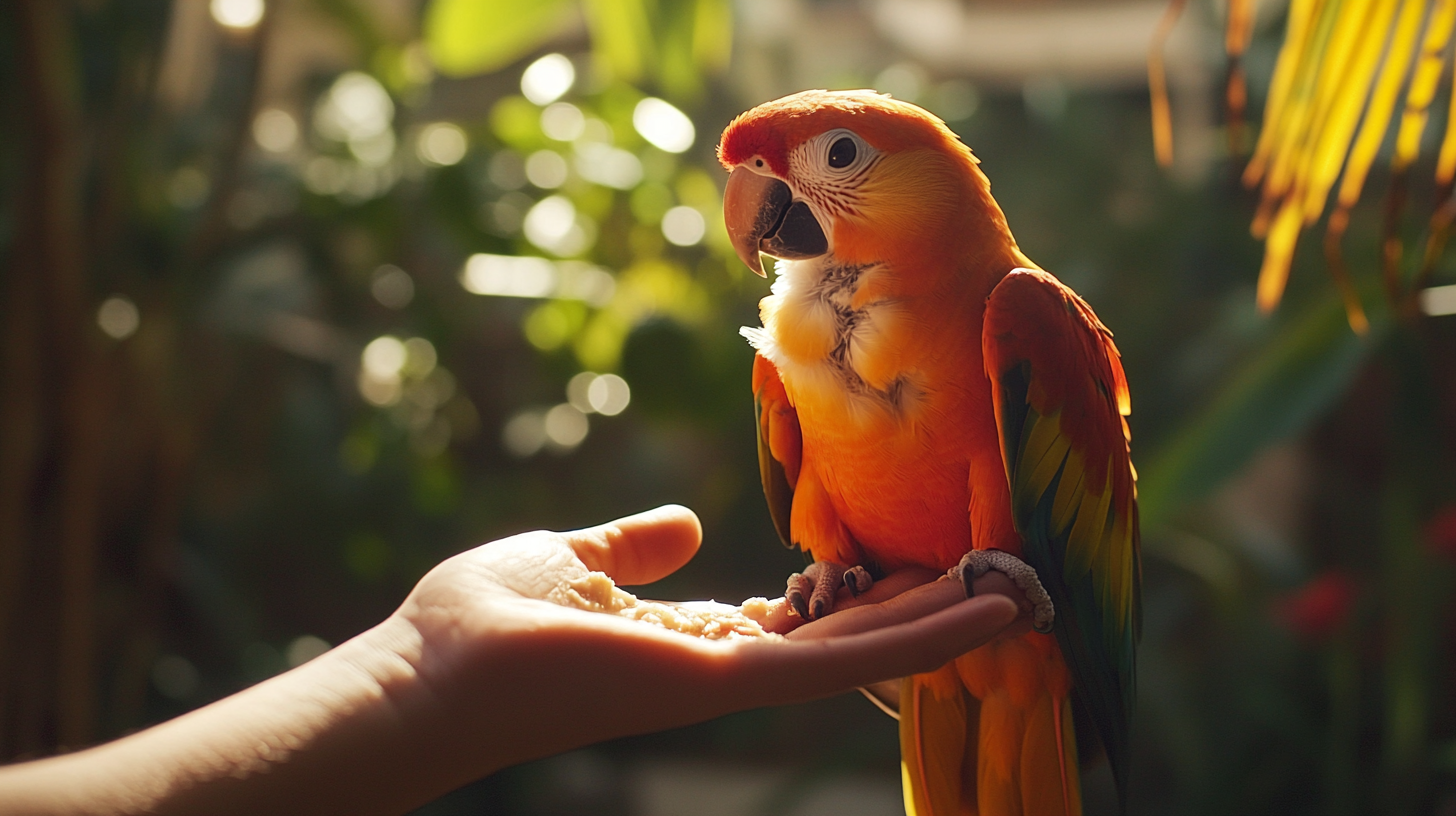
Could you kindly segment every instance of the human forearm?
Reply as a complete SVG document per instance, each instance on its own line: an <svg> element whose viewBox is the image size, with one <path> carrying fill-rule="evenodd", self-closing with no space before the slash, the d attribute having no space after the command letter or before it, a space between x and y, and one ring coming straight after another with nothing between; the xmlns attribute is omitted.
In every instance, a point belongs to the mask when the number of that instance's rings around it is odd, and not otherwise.
<svg viewBox="0 0 1456 816"><path fill-rule="evenodd" d="M408 658L419 642L409 625L394 618L301 667L161 725L98 748L0 770L0 814L227 813L399 813L467 780L444 778L447 769L424 760L423 745L433 716L427 692L421 688Z"/></svg>

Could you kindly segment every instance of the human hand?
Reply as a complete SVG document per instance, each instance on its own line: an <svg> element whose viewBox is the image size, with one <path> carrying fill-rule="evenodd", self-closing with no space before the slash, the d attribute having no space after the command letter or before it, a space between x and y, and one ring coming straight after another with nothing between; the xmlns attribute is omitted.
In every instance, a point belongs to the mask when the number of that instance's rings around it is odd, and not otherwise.
<svg viewBox="0 0 1456 816"><path fill-rule="evenodd" d="M436 736L459 749L445 752L461 762L462 782L518 762L610 738L680 726L748 708L803 701L934 668L992 638L1018 616L1014 603L994 595L966 600L958 581L934 581L938 574L923 570L890 575L858 599L848 599L835 614L805 625L778 605L761 621L769 631L787 632L786 639L709 641L672 632L647 623L561 606L544 600L557 586L595 569L626 585L651 583L673 572L694 556L701 537L696 517L682 507L664 507L591 529L565 533L532 532L484 545L445 561L421 580L395 616L419 634L409 655L440 723Z"/></svg>
<svg viewBox="0 0 1456 816"><path fill-rule="evenodd" d="M563 582L597 569L623 584L649 583L675 571L696 552L701 534L696 518L686 508L665 507L596 528L568 533L531 532L475 548L442 563L423 578L399 609L384 622L301 666L185 715L97 748L0 769L0 815L31 813L400 813L505 766L609 738L679 726L747 708L806 700L933 668L1015 626L1016 604L994 593L965 600L961 584L927 572L897 572L822 620L800 625L781 606L761 616L764 626L787 637L709 641L622 617L564 607L542 599Z"/></svg>

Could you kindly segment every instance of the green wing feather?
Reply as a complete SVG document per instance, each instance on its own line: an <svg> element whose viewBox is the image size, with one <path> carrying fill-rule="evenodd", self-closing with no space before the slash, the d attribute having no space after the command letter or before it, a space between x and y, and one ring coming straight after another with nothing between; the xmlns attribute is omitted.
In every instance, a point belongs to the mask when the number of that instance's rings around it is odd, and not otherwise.
<svg viewBox="0 0 1456 816"><path fill-rule="evenodd" d="M1135 692L1135 649L1140 630L1140 545L1134 471L1129 457L1126 415L1131 411L1126 382L1111 335L1081 299L1044 271L1015 270L989 296L982 341L1010 488L1014 522L1022 537L1025 559L1036 569L1056 608L1055 633L1074 680L1074 703L1094 726L1111 764L1120 797L1125 801L1129 758L1129 730Z"/></svg>

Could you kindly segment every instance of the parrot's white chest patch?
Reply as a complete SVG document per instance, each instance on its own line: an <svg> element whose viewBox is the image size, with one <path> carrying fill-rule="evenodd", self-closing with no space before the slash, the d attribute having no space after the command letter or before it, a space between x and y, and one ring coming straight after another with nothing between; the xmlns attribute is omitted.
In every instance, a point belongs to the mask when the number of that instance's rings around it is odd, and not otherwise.
<svg viewBox="0 0 1456 816"><path fill-rule="evenodd" d="M889 274L882 265L855 265L839 262L831 255L800 261L778 261L771 295L760 302L762 328L744 327L740 333L777 368L791 397L809 391L832 402L841 402L853 411L870 408L888 409L895 414L903 412L919 393L911 375L894 364L893 333L904 313L893 299L880 299L855 305L855 294L876 276Z"/></svg>

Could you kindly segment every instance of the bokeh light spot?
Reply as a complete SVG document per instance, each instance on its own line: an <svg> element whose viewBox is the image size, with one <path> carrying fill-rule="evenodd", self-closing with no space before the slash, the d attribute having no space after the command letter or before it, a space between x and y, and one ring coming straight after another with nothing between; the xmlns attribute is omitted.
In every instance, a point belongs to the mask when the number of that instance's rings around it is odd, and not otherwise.
<svg viewBox="0 0 1456 816"><path fill-rule="evenodd" d="M266 9L263 0L211 0L210 11L215 21L225 27L237 30L253 29L261 20Z"/></svg>
<svg viewBox="0 0 1456 816"><path fill-rule="evenodd" d="M390 128L394 115L394 105L388 93L378 81L368 74L354 71L342 74L321 98L314 114L314 126L322 136L338 142L347 142L352 152L363 161L373 164L381 164L389 158L394 148L393 134Z"/></svg>
<svg viewBox="0 0 1456 816"><path fill-rule="evenodd" d="M974 115L980 106L981 96L976 86L965 80L953 79L942 83L935 88L930 101L931 110L948 122L962 121Z"/></svg>
<svg viewBox="0 0 1456 816"><path fill-rule="evenodd" d="M297 667L329 651L332 647L328 642L318 637L310 635L305 635L292 640L285 651L285 657L289 667Z"/></svg>
<svg viewBox="0 0 1456 816"><path fill-rule="evenodd" d="M396 142L393 131L387 129L368 137L352 138L348 141L349 152L362 163L370 167L381 167L389 163L395 152ZM365 194L361 197L368 198L372 194Z"/></svg>
<svg viewBox="0 0 1456 816"><path fill-rule="evenodd" d="M1055 121L1064 114L1069 98L1069 92L1065 82L1054 76L1043 75L1031 77L1023 83L1022 93L1025 105L1032 114L1045 121Z"/></svg>
<svg viewBox="0 0 1456 816"><path fill-rule="evenodd" d="M583 371L573 376L568 382L566 388L567 402L584 414L589 414L595 412L589 400L588 392L592 384L599 377L596 373L589 371Z"/></svg>
<svg viewBox="0 0 1456 816"><path fill-rule="evenodd" d="M487 174L492 184L504 191L512 191L520 189L527 181L524 162L520 154L508 149L504 149L499 151L492 156L487 167Z"/></svg>
<svg viewBox="0 0 1456 816"><path fill-rule="evenodd" d="M465 156L468 146L468 141L465 131L457 125L447 122L429 124L421 130L416 146L416 152L421 161L436 166L450 166L459 163Z"/></svg>
<svg viewBox="0 0 1456 816"><path fill-rule="evenodd" d="M512 417L504 426L502 432L502 443L507 452L519 458L527 458L539 451L546 441L544 416L539 411L524 411Z"/></svg>
<svg viewBox="0 0 1456 816"><path fill-rule="evenodd" d="M594 411L606 416L616 416L626 409L630 402L631 394L629 385L623 378L615 374L604 374L594 378L588 386L586 397L589 404Z"/></svg>
<svg viewBox="0 0 1456 816"><path fill-rule="evenodd" d="M664 237L670 242L679 246L690 246L700 243L706 231L705 220L700 212L694 208L685 206L678 206L670 209L662 216L661 227Z"/></svg>
<svg viewBox="0 0 1456 816"><path fill-rule="evenodd" d="M469 292L482 295L537 298L549 295L556 287L556 267L547 259L530 256L508 256L479 253L468 258L460 277L461 284Z"/></svg>
<svg viewBox="0 0 1456 816"><path fill-rule="evenodd" d="M1456 285L1445 285L1425 289L1421 292L1419 297L1421 309L1426 315L1434 317L1456 314Z"/></svg>
<svg viewBox="0 0 1456 816"><path fill-rule="evenodd" d="M438 360L438 355L436 349L428 339L421 337L413 337L404 341L403 346L406 353L406 357L402 370L411 377L422 380L435 370Z"/></svg>
<svg viewBox="0 0 1456 816"><path fill-rule="evenodd" d="M585 127L585 116L577 106L564 102L556 102L549 105L542 111L540 124L542 132L550 139L565 142L572 142L583 134Z"/></svg>
<svg viewBox="0 0 1456 816"><path fill-rule="evenodd" d="M405 344L396 337L386 335L377 338L369 343L363 351L361 359L363 368L370 376L381 379L397 378L406 362L408 354Z"/></svg>
<svg viewBox="0 0 1456 816"><path fill-rule="evenodd" d="M569 90L575 81L575 69L569 58L559 53L544 55L526 68L521 79L521 90L523 95L534 104L544 106L556 101Z"/></svg>
<svg viewBox="0 0 1456 816"><path fill-rule="evenodd" d="M260 112L254 120L252 127L252 135L259 146L270 152L283 153L292 149L297 142L299 133L297 122L291 114L278 108L270 108Z"/></svg>
<svg viewBox="0 0 1456 816"><path fill-rule="evenodd" d="M370 286L370 292L377 302L390 309L403 309L412 301L415 291L413 280L409 274L397 266L386 264L377 268L373 274Z"/></svg>
<svg viewBox="0 0 1456 816"><path fill-rule="evenodd" d="M98 309L97 322L102 331L114 339L121 340L131 336L139 327L139 310L130 299L122 295L113 295L105 300Z"/></svg>
<svg viewBox="0 0 1456 816"><path fill-rule="evenodd" d="M567 260L557 263L557 285L554 293L554 297L583 301L592 306L599 308L605 306L611 301L616 289L616 280L608 271L598 266L582 261Z"/></svg>
<svg viewBox="0 0 1456 816"><path fill-rule="evenodd" d="M579 217L571 200L559 195L554 195L537 202L526 215L522 225L525 236L535 246L560 256L573 256L590 248L595 236L588 231L595 228L588 219Z"/></svg>
<svg viewBox="0 0 1456 816"><path fill-rule="evenodd" d="M912 102L919 100L924 91L927 79L925 71L914 63L900 62L888 66L874 79L874 87L879 91L890 94L894 98Z"/></svg>
<svg viewBox="0 0 1456 816"><path fill-rule="evenodd" d="M568 403L562 403L551 408L545 415L543 425L547 440L553 447L563 450L569 450L579 445L587 436L589 429L589 423L585 414Z"/></svg>
<svg viewBox="0 0 1456 816"><path fill-rule="evenodd" d="M691 120L681 111L666 101L653 97L648 97L641 100L636 106L633 113L633 125L640 135L651 144L669 153L682 153L691 147L695 138L695 129Z"/></svg>
<svg viewBox="0 0 1456 816"><path fill-rule="evenodd" d="M532 153L526 160L524 169L526 178L536 187L544 189L556 189L566 182L568 175L568 167L564 158L557 152L550 150L542 150Z"/></svg>
<svg viewBox="0 0 1456 816"><path fill-rule="evenodd" d="M643 177L642 163L633 153L598 142L585 142L577 145L575 152L575 167L581 177L592 182L617 189L628 190L637 186Z"/></svg>

